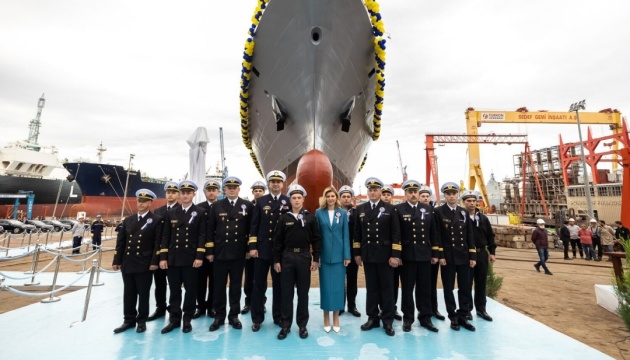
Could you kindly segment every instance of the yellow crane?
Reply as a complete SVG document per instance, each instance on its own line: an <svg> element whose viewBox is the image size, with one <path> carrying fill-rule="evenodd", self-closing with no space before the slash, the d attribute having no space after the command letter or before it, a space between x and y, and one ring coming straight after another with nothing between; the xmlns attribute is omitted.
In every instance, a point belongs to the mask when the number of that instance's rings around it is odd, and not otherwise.
<svg viewBox="0 0 630 360"><path fill-rule="evenodd" d="M465 113L466 119L467 134L470 136L477 136L479 127L484 123L498 123L502 124L511 123L565 124L577 125L575 112L551 112L542 110L531 112L523 106L515 111L477 110L473 108L468 108ZM615 109L605 109L598 112L580 112L580 124L608 124L611 130L616 134L622 131L622 122L621 113ZM469 177L468 185L469 189L475 189L477 184L484 200L488 198L480 163L480 158L479 143L472 142L468 144L469 162ZM612 145L614 150L618 150L618 146L616 142ZM617 168L617 162L613 161L613 169Z"/></svg>

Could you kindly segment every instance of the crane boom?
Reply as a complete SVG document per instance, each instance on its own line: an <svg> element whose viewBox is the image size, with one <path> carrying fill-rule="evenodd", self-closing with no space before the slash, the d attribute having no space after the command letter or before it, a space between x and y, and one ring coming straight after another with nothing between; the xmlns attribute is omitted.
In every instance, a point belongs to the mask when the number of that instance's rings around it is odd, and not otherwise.
<svg viewBox="0 0 630 360"><path fill-rule="evenodd" d="M468 108L465 113L466 117L467 134L471 136L478 136L478 128L484 123L530 123L553 124L576 124L576 114L573 112L554 112L542 111L530 112L527 108L523 107L513 111L498 111L492 110L477 111L473 108ZM580 122L583 124L609 124L611 129L616 134L622 131L621 114L618 110L609 108L596 112L580 112ZM480 158L479 143L469 143L469 189L474 189L478 183L480 188L485 188L485 184L480 163ZM618 146L615 142L613 150L618 150ZM613 164L613 169L616 169L617 165L616 160Z"/></svg>
<svg viewBox="0 0 630 360"><path fill-rule="evenodd" d="M225 179L228 175L227 174L228 172L225 163L224 141L223 136L223 131L222 127L219 128L220 136L220 143L221 161L222 179L225 180Z"/></svg>
<svg viewBox="0 0 630 360"><path fill-rule="evenodd" d="M27 140L29 147L31 147L35 150L39 151L38 141L39 129L41 125L41 116L45 102L44 94L43 93L38 102L38 110L35 119L32 119L29 125L29 136Z"/></svg>

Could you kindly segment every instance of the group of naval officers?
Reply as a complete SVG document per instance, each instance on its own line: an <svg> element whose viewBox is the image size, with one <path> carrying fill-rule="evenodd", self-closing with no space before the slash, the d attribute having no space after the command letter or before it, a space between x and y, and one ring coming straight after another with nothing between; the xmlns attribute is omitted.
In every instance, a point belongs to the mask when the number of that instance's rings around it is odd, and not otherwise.
<svg viewBox="0 0 630 360"><path fill-rule="evenodd" d="M278 338L285 339L293 321L294 286L298 291L297 321L301 338L307 338L308 298L299 294L310 286L310 277L298 276L301 268L316 272L321 246L318 231L308 230L317 227L317 219L302 207L306 191L299 185L293 185L283 194L286 175L276 169L267 174L265 183L258 181L252 185L253 202L239 197L241 180L233 176L225 178L222 184L211 178L202 187L207 200L196 205L192 202L199 187L190 180L165 183L166 204L151 213L150 208L157 195L146 188L136 191L138 213L124 219L117 238L113 269L121 271L124 285L123 296L124 323L113 331L119 333L135 327L138 333L146 331L146 322L169 315L167 324L161 331L164 335L179 327L185 333L192 331L192 320L206 315L215 318L208 331L216 331L227 322L235 329L243 329L238 315L251 312L252 332L259 331L265 319L267 279L270 272L272 285L271 314L273 322L281 328ZM382 326L387 335L394 336L393 319L401 320L403 332L410 332L417 309L420 326L432 332L439 332L431 319L446 320L438 310L437 277L441 273L445 305L451 329L475 331L471 313L474 305L478 318L493 321L486 311L486 280L489 262L494 262L496 244L489 220L476 207L481 194L475 191L460 192L459 186L451 181L440 187L446 203L436 207L431 201L432 189L414 180L405 181L402 185L405 201L394 206L392 199L393 188L375 177L366 179L368 201L354 208L354 190L346 184L339 189L339 202L347 212L353 261L346 267L346 301L348 313L360 318L356 302L358 268L363 266L365 275L367 321L360 327L364 332ZM156 309L150 316L149 301L153 281ZM396 307L399 283L401 290L401 316ZM245 295L244 307L240 308L242 291ZM453 293L457 279L457 304ZM218 201L221 188L226 196ZM182 286L185 291L182 303ZM167 302L167 286L170 294Z"/></svg>

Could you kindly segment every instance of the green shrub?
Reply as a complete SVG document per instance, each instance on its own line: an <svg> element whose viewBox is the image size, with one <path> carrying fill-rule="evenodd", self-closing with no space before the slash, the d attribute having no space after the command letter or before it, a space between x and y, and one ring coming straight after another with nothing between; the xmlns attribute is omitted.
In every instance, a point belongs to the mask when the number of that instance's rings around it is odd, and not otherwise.
<svg viewBox="0 0 630 360"><path fill-rule="evenodd" d="M623 279L621 280L617 279L613 272L613 287L619 303L618 312L624 321L627 329L630 331L630 271L626 270L623 274ZM630 239L621 239L620 242L623 246L626 254L626 260L630 259Z"/></svg>
<svg viewBox="0 0 630 360"><path fill-rule="evenodd" d="M502 286L503 281L503 277L496 275L494 271L492 262L488 262L488 267L487 281L486 290L486 295L494 300L498 294L498 293Z"/></svg>

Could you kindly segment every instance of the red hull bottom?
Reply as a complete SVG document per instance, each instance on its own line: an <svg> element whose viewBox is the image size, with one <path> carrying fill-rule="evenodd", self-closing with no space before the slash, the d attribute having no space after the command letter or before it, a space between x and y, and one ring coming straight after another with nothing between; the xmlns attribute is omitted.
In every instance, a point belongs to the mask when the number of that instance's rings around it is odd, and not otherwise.
<svg viewBox="0 0 630 360"><path fill-rule="evenodd" d="M305 200L305 208L313 214L318 207L325 188L334 185L338 188L340 184L335 184L333 177L333 168L326 154L318 150L312 150L302 156L298 163L295 179L289 179L288 183L294 182L304 187L307 193Z"/></svg>
<svg viewBox="0 0 630 360"><path fill-rule="evenodd" d="M100 214L104 219L113 220L119 220L122 209L122 199L115 197L89 196L83 196L81 204L58 204L54 216L57 218L76 218L79 212L85 212L87 218L93 219ZM53 216L54 204L37 204L33 206L32 218L45 218ZM136 202L136 198L127 198L126 204L125 217L137 211ZM13 206L9 205L0 205L0 218L13 218ZM166 204L166 199L158 199L152 202L151 211ZM26 205L19 205L19 213L26 214Z"/></svg>

